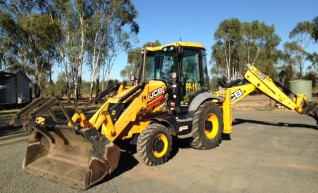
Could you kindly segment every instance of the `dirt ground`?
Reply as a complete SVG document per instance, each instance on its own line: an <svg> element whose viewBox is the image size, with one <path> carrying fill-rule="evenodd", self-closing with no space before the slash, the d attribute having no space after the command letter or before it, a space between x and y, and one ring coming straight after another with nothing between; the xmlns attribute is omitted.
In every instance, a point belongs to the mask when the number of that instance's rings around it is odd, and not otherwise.
<svg viewBox="0 0 318 193"><path fill-rule="evenodd" d="M315 120L309 117L292 112L285 109L272 109L268 107L269 99L261 96L250 96L233 106L233 132L230 137L231 139L223 140L219 147L211 150L201 151L192 149L182 141L174 145L171 159L163 165L151 167L143 164L135 153L127 152L122 154L119 167L115 172L99 184L86 191L87 193L104 192L118 192L122 193L129 192L157 192L161 193L168 192L211 192L226 193L230 192L245 193L261 193L274 192L313 193L318 192L318 133ZM36 193L44 192L48 193L63 192L71 193L83 191L52 182L46 179L28 174L21 170L22 161L25 154L27 137L21 129L5 126L6 115L0 113L0 158L0 192L7 193L31 192Z"/></svg>

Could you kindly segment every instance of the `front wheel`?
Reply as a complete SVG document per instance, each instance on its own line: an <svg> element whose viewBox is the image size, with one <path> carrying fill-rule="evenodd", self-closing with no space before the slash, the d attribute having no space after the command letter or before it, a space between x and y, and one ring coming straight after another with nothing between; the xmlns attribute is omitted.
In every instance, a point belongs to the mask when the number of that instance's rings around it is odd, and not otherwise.
<svg viewBox="0 0 318 193"><path fill-rule="evenodd" d="M192 130L192 134L191 147L195 148L196 149L210 149L214 148L219 145L220 142L222 138L223 128L223 121L221 109L214 103L210 101L206 101L208 102L205 102L198 108L193 117Z"/></svg>
<svg viewBox="0 0 318 193"><path fill-rule="evenodd" d="M157 165L165 163L168 159L170 155L172 147L172 137L164 125L156 123L152 123L154 124L150 124L147 128L142 131L138 138L137 145L137 151L139 155L147 165Z"/></svg>

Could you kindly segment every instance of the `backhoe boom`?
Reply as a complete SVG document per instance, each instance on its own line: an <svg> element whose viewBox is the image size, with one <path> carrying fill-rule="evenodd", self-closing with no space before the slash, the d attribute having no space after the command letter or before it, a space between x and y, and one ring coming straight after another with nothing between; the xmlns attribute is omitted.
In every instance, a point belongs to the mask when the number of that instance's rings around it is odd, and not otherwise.
<svg viewBox="0 0 318 193"><path fill-rule="evenodd" d="M291 110L294 110L300 114L305 114L314 118L318 122L318 104L313 102L309 102L307 98L304 94L293 94L292 99L285 93L283 88L279 87L271 78L264 74L255 67L248 64L247 69L244 75L245 80L249 82L249 84L247 84L226 88L215 93L218 96L223 96L224 100L222 106L224 114L223 117L225 125L224 131L228 134L232 132L232 126L228 123L232 123L232 117L231 113L231 106L235 103L247 96L253 91L258 90L280 104ZM232 97L224 97L228 95Z"/></svg>

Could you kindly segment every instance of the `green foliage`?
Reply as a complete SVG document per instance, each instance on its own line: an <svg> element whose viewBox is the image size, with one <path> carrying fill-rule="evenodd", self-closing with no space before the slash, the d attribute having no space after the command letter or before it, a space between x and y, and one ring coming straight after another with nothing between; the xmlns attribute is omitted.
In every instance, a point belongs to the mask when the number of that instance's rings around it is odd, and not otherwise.
<svg viewBox="0 0 318 193"><path fill-rule="evenodd" d="M68 92L67 94L68 86L68 85L64 78L65 76L64 72L63 72L59 74L57 79L52 85L53 92L57 98L58 97L61 98L68 97ZM86 81L82 81L82 87L80 97L82 98L86 98L90 97L90 82ZM47 98L52 97L51 90L51 85L49 84L45 84L45 85L42 89L42 95ZM116 80L111 79L106 83L110 86L111 86L120 82L116 79ZM102 90L101 86L99 89Z"/></svg>
<svg viewBox="0 0 318 193"><path fill-rule="evenodd" d="M285 78L285 82L292 80L297 76L298 79L304 78L302 79L312 80L313 87L317 86L317 75L316 71L310 71L304 74L304 65L306 60L310 61L313 64L308 67L309 70L317 68L318 60L318 56L316 52L310 53L306 51L306 47L310 42L311 39L317 42L317 38L316 34L318 33L317 30L318 16L311 21L306 21L298 23L290 33L290 38L295 40L291 42L286 42L284 45L284 51L281 57L285 64L282 66L280 74L281 77ZM294 70L295 67L298 70Z"/></svg>
<svg viewBox="0 0 318 193"><path fill-rule="evenodd" d="M128 80L130 80L130 75L135 75L137 79L139 74L139 72L143 61L141 52L142 50L142 48L138 47L137 48L133 48L128 51L128 63L125 67L120 73L122 78L127 81ZM161 46L161 44L159 40L154 41L156 42L148 42L143 45L143 47L150 47Z"/></svg>
<svg viewBox="0 0 318 193"><path fill-rule="evenodd" d="M33 81L35 95L36 97L40 96L44 83L45 84L43 76L47 76L54 62L57 61L57 57L55 43L60 41L60 39L55 37L60 34L60 31L58 25L52 18L45 9L46 2L34 1L7 1L4 3L0 3L0 25L1 33L0 40L3 44L1 46L1 53L2 57L1 64L2 67L4 62L7 68L16 69L21 69L27 72Z"/></svg>
<svg viewBox="0 0 318 193"><path fill-rule="evenodd" d="M224 42L225 44L230 43L235 43L241 40L242 38L241 34L242 32L242 26L240 20L236 18L232 18L234 19L225 20L221 22L217 30L214 34L214 38L217 40Z"/></svg>
<svg viewBox="0 0 318 193"><path fill-rule="evenodd" d="M299 79L301 79L303 74L305 60L308 55L308 53L304 50L305 49L296 42L294 41L292 42L286 42L284 45L284 56L283 58L286 64L288 64L297 68L298 72Z"/></svg>
<svg viewBox="0 0 318 193"><path fill-rule="evenodd" d="M62 96L67 95L67 89L68 91L67 86L68 86L64 79L65 75L65 73L61 73L59 74L54 86L54 93L55 93L57 97L64 97Z"/></svg>
<svg viewBox="0 0 318 193"><path fill-rule="evenodd" d="M317 87L318 85L317 86L318 82L318 73L315 71L310 71L306 73L303 78L307 80L311 80L312 81L312 85L313 87Z"/></svg>
<svg viewBox="0 0 318 193"><path fill-rule="evenodd" d="M311 33L312 38L314 39L317 44L318 42L318 16L314 18L312 22L313 27L313 31Z"/></svg>
<svg viewBox="0 0 318 193"><path fill-rule="evenodd" d="M103 76L109 75L117 54L121 51L130 48L131 37L139 32L139 27L135 20L138 14L131 0L89 1L73 1L59 0L49 1L29 0L27 1L0 1L0 69L10 68L23 70L30 76L34 85L35 96L38 97L42 94L55 93L53 83L51 79L53 65L58 64L62 65L64 70L63 79L66 85L68 98L74 93L76 99L81 92L82 76L82 65L86 60L90 64L96 65L92 68L92 85L101 76L100 69L102 66L104 70ZM50 84L51 89L45 85ZM56 91L62 95L62 91Z"/></svg>
<svg viewBox="0 0 318 193"><path fill-rule="evenodd" d="M315 51L314 53L309 53L307 57L307 60L311 61L313 65L309 67L309 69L314 68L318 69L318 55Z"/></svg>
<svg viewBox="0 0 318 193"><path fill-rule="evenodd" d="M220 23L219 27L214 34L214 38L216 42L212 47L212 57L211 61L214 62L215 66L214 71L219 70L217 73L226 77L226 82L230 82L232 80L237 78L237 73L235 73L239 71L238 59L239 45L242 39L242 25L239 19L235 18L234 19L226 20Z"/></svg>
<svg viewBox="0 0 318 193"><path fill-rule="evenodd" d="M311 21L306 21L298 23L290 33L290 38L295 39L295 40L297 44L300 48L298 48L298 53L295 53L296 56L300 57L302 61L299 65L299 75L301 79L303 73L302 70L301 65L303 65L304 61L307 60L312 63L310 67L309 65L310 70L312 68L316 68L317 70L318 66L317 54L316 52L310 53L306 51L307 45L313 40L316 44L318 41L318 16Z"/></svg>
<svg viewBox="0 0 318 193"><path fill-rule="evenodd" d="M279 79L278 80L284 85L288 88L289 87L289 83L292 79L293 81L294 76L294 72L293 67L292 65L283 65L279 67L278 66L278 71L279 71L278 75Z"/></svg>
<svg viewBox="0 0 318 193"><path fill-rule="evenodd" d="M269 26L264 23L257 20L250 23L246 22L241 23L237 18L228 20L223 20L214 34L216 42L212 47L212 53L211 62L213 66L210 73L220 76L224 76L226 79L226 83L241 77L247 63L254 65L262 71L266 71L269 76L276 77L277 73L274 65L278 60L281 54L277 47L281 40L277 34L276 35L274 26Z"/></svg>
<svg viewBox="0 0 318 193"><path fill-rule="evenodd" d="M219 84L220 78L216 77L218 76L213 76L211 79L209 85L210 83L210 89L213 93L213 91L217 91L218 90L218 86L220 86L220 82Z"/></svg>
<svg viewBox="0 0 318 193"><path fill-rule="evenodd" d="M313 31L313 26L311 22L309 21L306 21L298 23L290 33L290 38L294 38L296 36L300 34L307 34L311 35Z"/></svg>
<svg viewBox="0 0 318 193"><path fill-rule="evenodd" d="M88 38L87 46L88 58L89 62L88 63L91 69L91 77L90 75L91 88L90 95L92 96L95 83L96 94L99 94L99 85L101 81L102 89L104 86L103 82L107 82L115 60L119 52L128 50L131 46L131 38L139 32L139 27L135 20L137 16L137 12L132 2L125 0L112 0L108 1L99 1L85 2L91 6L91 14L87 23L87 40ZM105 87L108 87L107 83Z"/></svg>

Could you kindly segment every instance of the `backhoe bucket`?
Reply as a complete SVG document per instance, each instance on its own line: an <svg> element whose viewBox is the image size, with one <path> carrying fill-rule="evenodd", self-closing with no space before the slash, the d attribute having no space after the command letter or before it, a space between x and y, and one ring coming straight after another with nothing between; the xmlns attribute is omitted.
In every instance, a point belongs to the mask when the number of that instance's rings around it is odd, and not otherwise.
<svg viewBox="0 0 318 193"><path fill-rule="evenodd" d="M316 120L316 126L318 130L318 102L308 102L308 103L304 108L304 114L305 114L312 117Z"/></svg>
<svg viewBox="0 0 318 193"><path fill-rule="evenodd" d="M48 178L54 181L57 181L76 188L87 189L103 179L107 175L117 168L120 155L120 149L114 144L109 141L95 129L81 129L76 132L67 127L44 128L44 126L37 126L34 131L30 136L26 154L22 168L30 173Z"/></svg>

